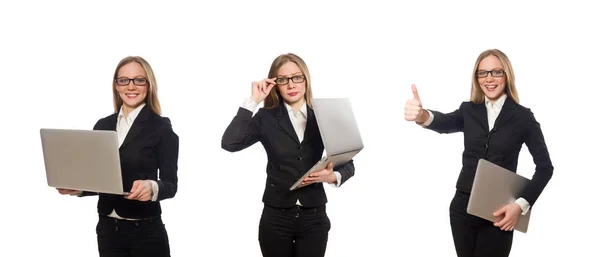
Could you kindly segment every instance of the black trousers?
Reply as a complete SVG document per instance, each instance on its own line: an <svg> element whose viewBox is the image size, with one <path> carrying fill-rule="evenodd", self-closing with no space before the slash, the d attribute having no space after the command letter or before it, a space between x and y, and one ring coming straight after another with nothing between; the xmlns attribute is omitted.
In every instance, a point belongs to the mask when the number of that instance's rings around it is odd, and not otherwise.
<svg viewBox="0 0 600 257"><path fill-rule="evenodd" d="M321 257L325 255L329 232L331 225L324 206L316 208L305 208L297 206L285 209L269 207L265 205L261 218L259 226L259 239L262 255L265 257Z"/></svg>
<svg viewBox="0 0 600 257"><path fill-rule="evenodd" d="M145 220L133 221L116 219L105 216L100 216L98 224L96 228L98 243L99 257L145 257L149 256L158 257L170 257L170 250L167 233L163 222L160 217Z"/></svg>
<svg viewBox="0 0 600 257"><path fill-rule="evenodd" d="M450 220L453 238L456 251L458 257L508 257L512 246L513 235L513 231L504 231L499 228L494 226L492 222L469 214L466 211L470 195L457 191L450 205Z"/></svg>

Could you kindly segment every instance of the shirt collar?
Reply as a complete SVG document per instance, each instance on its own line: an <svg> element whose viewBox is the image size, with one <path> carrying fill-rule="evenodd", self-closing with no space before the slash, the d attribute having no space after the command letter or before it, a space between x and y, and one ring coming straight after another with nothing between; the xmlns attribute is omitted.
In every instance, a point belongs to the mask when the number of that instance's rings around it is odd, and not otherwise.
<svg viewBox="0 0 600 257"><path fill-rule="evenodd" d="M127 119L129 121L134 121L139 114L141 110L141 109L147 104L143 103L141 105L137 107L128 114ZM123 111L123 106L121 106L118 116L119 119L125 117Z"/></svg>
<svg viewBox="0 0 600 257"><path fill-rule="evenodd" d="M307 106L305 101L299 111L306 119L307 116ZM289 114L296 115L297 113L290 105L284 102L284 104Z"/></svg>
<svg viewBox="0 0 600 257"><path fill-rule="evenodd" d="M498 98L494 104L493 105L487 96L485 96L485 102L486 106L491 107L497 107L502 108L503 104L504 104L507 97L506 93L505 95L504 93L502 96Z"/></svg>

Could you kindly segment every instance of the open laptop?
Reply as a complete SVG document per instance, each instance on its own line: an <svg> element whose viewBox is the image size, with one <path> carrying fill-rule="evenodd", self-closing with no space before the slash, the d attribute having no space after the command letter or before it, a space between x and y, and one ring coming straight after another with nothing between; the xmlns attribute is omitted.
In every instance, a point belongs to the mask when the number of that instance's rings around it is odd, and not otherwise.
<svg viewBox="0 0 600 257"><path fill-rule="evenodd" d="M314 171L318 171L326 168L330 161L334 167L347 163L363 149L363 143L352 109L349 99L345 98L315 98L312 103L316 119L323 142L326 154L323 158L319 161L291 186L289 190L294 190L302 187L301 182Z"/></svg>
<svg viewBox="0 0 600 257"><path fill-rule="evenodd" d="M498 221L501 217L496 217L492 214L506 204L512 203L519 198L521 193L528 184L530 180L522 176L484 159L480 159L477 168L471 193L467 209L467 213L494 222ZM531 212L531 208L526 215L520 215L514 229L523 233L527 232Z"/></svg>
<svg viewBox="0 0 600 257"><path fill-rule="evenodd" d="M122 177L120 166L119 147L116 131L83 130L61 129L52 129L42 128L40 130L42 147L48 185L51 187L121 195L129 194L123 190Z"/></svg>

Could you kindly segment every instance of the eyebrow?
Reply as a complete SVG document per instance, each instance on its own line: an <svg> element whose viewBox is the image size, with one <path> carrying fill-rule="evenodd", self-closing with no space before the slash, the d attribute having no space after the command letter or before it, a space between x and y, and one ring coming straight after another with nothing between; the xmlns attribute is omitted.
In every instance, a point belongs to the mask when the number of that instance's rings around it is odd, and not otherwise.
<svg viewBox="0 0 600 257"><path fill-rule="evenodd" d="M501 67L497 67L490 69L491 70L502 70L505 68ZM479 68L476 70L481 71L486 71L483 69Z"/></svg>
<svg viewBox="0 0 600 257"><path fill-rule="evenodd" d="M132 78L146 78L146 76L142 75L138 75L134 77ZM128 78L130 77L124 76L117 76L117 78L123 78L124 77Z"/></svg>
<svg viewBox="0 0 600 257"><path fill-rule="evenodd" d="M290 76L291 77L299 75L302 75L302 72L298 72L294 73L288 76ZM284 75L279 75L276 77L287 77Z"/></svg>

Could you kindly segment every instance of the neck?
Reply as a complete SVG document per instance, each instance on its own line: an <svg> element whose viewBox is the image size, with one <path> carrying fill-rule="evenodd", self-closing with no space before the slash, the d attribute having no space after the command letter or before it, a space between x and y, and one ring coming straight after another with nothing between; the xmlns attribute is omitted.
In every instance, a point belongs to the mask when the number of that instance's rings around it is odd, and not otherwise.
<svg viewBox="0 0 600 257"><path fill-rule="evenodd" d="M124 104L122 106L122 111L124 116L127 117L128 117L128 115L137 107L131 107Z"/></svg>
<svg viewBox="0 0 600 257"><path fill-rule="evenodd" d="M488 98L488 99L492 105L496 103L498 99L502 98L505 94L502 94L500 95L494 99Z"/></svg>
<svg viewBox="0 0 600 257"><path fill-rule="evenodd" d="M302 106L305 102L305 100L303 97L302 99L294 103L286 103L291 106L293 110L298 111L300 110Z"/></svg>

